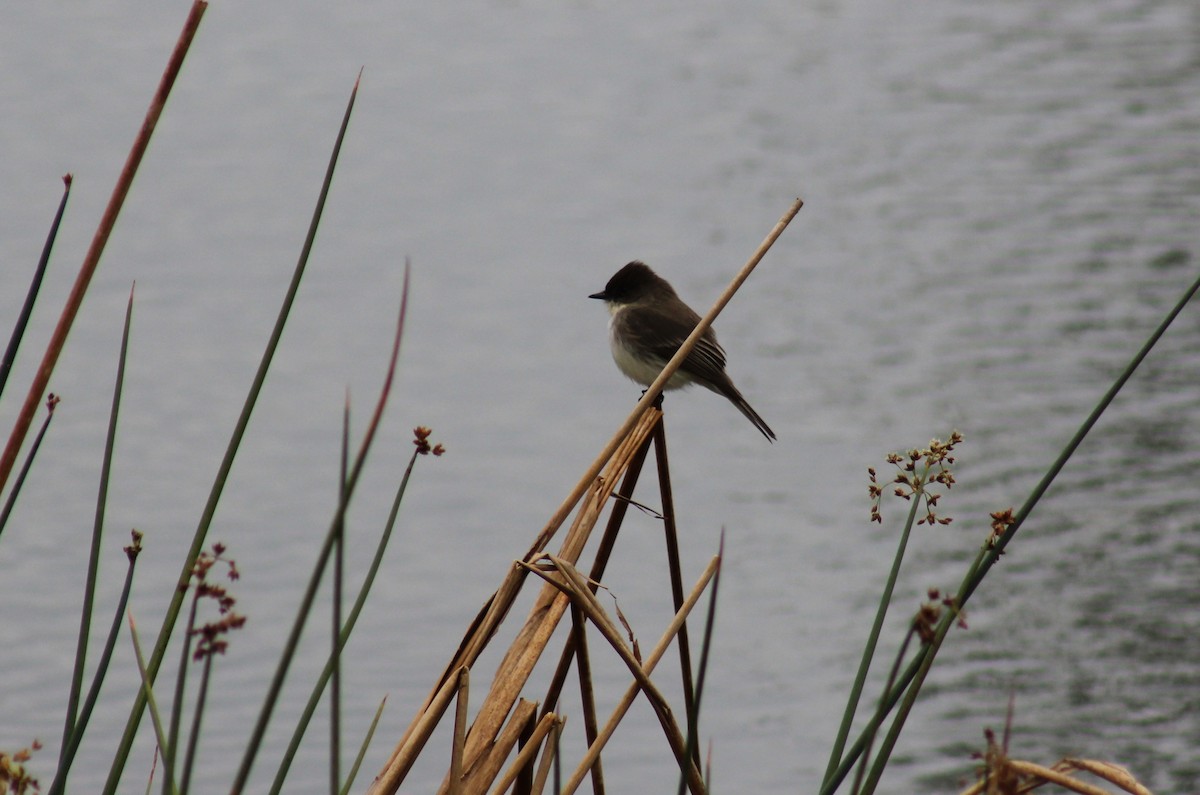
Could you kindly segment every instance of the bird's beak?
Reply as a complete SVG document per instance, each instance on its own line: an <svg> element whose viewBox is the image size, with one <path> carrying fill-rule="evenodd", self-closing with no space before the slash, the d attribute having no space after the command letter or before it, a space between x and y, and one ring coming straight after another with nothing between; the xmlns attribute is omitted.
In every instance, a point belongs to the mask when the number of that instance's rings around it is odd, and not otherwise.
<svg viewBox="0 0 1200 795"><path fill-rule="evenodd" d="M587 296L592 299L607 300L608 296L607 296L606 292L603 291Z"/></svg>

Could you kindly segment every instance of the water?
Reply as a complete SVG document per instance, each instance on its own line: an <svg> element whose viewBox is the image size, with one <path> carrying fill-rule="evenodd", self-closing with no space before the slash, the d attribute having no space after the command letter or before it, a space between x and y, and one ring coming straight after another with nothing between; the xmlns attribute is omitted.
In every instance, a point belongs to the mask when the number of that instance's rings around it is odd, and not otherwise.
<svg viewBox="0 0 1200 795"><path fill-rule="evenodd" d="M1143 339L1195 276L1200 197L1200 13L1190 2L1086 2L923 5L920 15L882 2L690 4L686 11L629 5L477 3L460 6L216 4L209 10L51 386L66 397L0 550L6 605L22 635L0 655L0 748L47 741L34 766L48 773L55 758L123 306L137 279L133 336L102 570L101 623L118 592L129 527L148 534L131 608L150 642L295 261L341 112L359 66L364 80L309 272L209 537L228 543L244 574L235 590L250 621L218 668L198 775L203 792L226 787L334 503L340 413L348 386L360 433L382 377L406 256L413 260L413 297L398 386L352 516L350 560L361 568L408 454L410 427L429 424L450 453L420 463L383 574L359 625L346 674L346 734L359 737L384 692L390 700L363 773L372 776L509 561L520 554L638 395L608 361L602 309L586 299L626 260L643 257L702 310L797 194L808 204L717 324L735 380L781 438L769 447L737 412L707 393L672 395L666 407L687 578L698 574L727 528L727 559L703 721L718 789L758 792L815 790L904 508L888 504L883 528L868 525L864 470L886 454L962 429L959 484L943 506L956 523L917 533L885 644L891 650L927 587L954 588L986 529L988 512L1019 503ZM1014 754L1048 763L1067 753L1122 761L1157 792L1200 790L1198 528L1197 313L1188 309L1102 421L968 608L969 631L953 633L884 779L885 792L953 791L1015 691ZM1 29L3 316L14 316L67 170L77 181L44 296L0 412L12 418L187 9L184 5L87 4L16 11ZM622 539L610 584L646 647L659 631L668 599L655 523L636 517ZM611 791L657 791L674 785L664 742L643 705L605 756ZM127 642L72 781L83 792L99 786L135 681ZM252 789L264 789L321 653L317 620L270 733ZM323 718L289 780L289 793L323 789ZM150 765L146 734L122 789L141 788ZM416 770L410 791L429 791L442 773L442 756ZM615 666L597 674L614 689L625 682Z"/></svg>

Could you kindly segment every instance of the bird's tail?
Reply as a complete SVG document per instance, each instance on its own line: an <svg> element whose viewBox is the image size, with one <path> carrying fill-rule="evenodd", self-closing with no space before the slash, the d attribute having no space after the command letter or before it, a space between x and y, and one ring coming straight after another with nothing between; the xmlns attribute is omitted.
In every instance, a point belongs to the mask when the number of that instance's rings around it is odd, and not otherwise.
<svg viewBox="0 0 1200 795"><path fill-rule="evenodd" d="M705 386L729 399L748 420L771 442L776 441L776 435L758 413L752 408L729 378L726 376L722 381L715 383L703 382Z"/></svg>
<svg viewBox="0 0 1200 795"><path fill-rule="evenodd" d="M738 392L735 397L730 398L733 403L768 440L772 442L776 441L776 435L762 418L748 403Z"/></svg>

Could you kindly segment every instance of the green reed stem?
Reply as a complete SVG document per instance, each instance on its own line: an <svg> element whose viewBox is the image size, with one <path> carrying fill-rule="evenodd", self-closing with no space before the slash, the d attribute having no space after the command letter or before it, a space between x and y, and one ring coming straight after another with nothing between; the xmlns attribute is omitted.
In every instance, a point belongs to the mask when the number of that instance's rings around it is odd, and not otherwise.
<svg viewBox="0 0 1200 795"><path fill-rule="evenodd" d="M295 728L270 790L271 795L278 795L282 790L288 771L325 688L348 641L366 601L380 567L398 517L399 510L411 476L418 453L414 451L403 476L392 505L390 513L378 543L372 561L352 607L341 630L338 640L314 686Z"/></svg>
<svg viewBox="0 0 1200 795"><path fill-rule="evenodd" d="M196 704L193 714L193 719L188 741L188 745L181 777L181 788L183 793L187 793L190 787L190 783L201 730L202 720L207 698L208 688L211 678L211 671L214 654L210 652L205 657ZM176 712L181 711L176 707Z"/></svg>
<svg viewBox="0 0 1200 795"><path fill-rule="evenodd" d="M838 762L843 752L861 696L892 597L906 548L920 505L920 494L914 494L911 498L911 506L877 610L842 719L825 774L824 781L828 781L837 769Z"/></svg>
<svg viewBox="0 0 1200 795"><path fill-rule="evenodd" d="M166 67L97 228L39 366L32 380L24 402L0 456L0 490L5 485L57 362L84 298L151 138L207 4L201 0L195 0L187 20Z"/></svg>
<svg viewBox="0 0 1200 795"><path fill-rule="evenodd" d="M74 724L71 737L64 743L65 751L61 756L50 793L64 791L68 774L95 706L114 651L122 619L125 614L130 594L137 557L141 550L141 533L133 529L131 545L124 548L128 559L126 576L104 647L99 657L91 685Z"/></svg>
<svg viewBox="0 0 1200 795"><path fill-rule="evenodd" d="M909 645L916 632L915 625L911 623L889 672L888 678L883 689L885 695L893 689L902 665L907 654ZM866 735L864 748L861 754L855 780L851 789L852 795L860 795L867 768L867 764L870 758L871 746L877 735L877 731L873 731ZM876 710L874 726L880 726L888 711L882 698Z"/></svg>
<svg viewBox="0 0 1200 795"><path fill-rule="evenodd" d="M1190 286L1131 360L1090 413L1015 515L1013 523L997 539L989 539L967 571L956 597L956 607L961 610L1079 446L1141 363L1200 288L1199 277ZM957 618L956 611L947 610L939 621L932 641L920 649L886 699L888 712L900 702L900 708L880 749L880 754L864 782L863 793L872 793L876 787L921 686L946 635ZM837 788L864 747L867 734L876 732L882 719L882 713L878 720L873 720L842 760L834 774L822 784L820 795L831 795Z"/></svg>
<svg viewBox="0 0 1200 795"><path fill-rule="evenodd" d="M331 182L334 169L353 106L358 86L357 80L341 125L304 244L278 316L218 471L190 547L182 565L177 588L172 597L148 665L151 682L157 674L183 601L186 586L196 559L203 545L236 455L280 340L307 264ZM146 703L144 695L139 693L132 708L105 786L104 795L113 795L116 791Z"/></svg>
<svg viewBox="0 0 1200 795"><path fill-rule="evenodd" d="M133 616L129 612L129 621L132 641L136 660L142 683L142 690L147 700L160 752L164 760L172 756L173 750L167 744L160 713L153 692L153 686L149 676ZM179 790L164 768L164 775L168 776L169 791L174 795L179 795Z"/></svg>
<svg viewBox="0 0 1200 795"><path fill-rule="evenodd" d="M337 527L342 522L379 426L393 383L407 309L410 269L406 264L399 318L389 365L383 386L365 435L346 481L346 488L320 550L290 633L286 642L258 719L255 724L231 790L235 795L244 789L295 651L331 554Z"/></svg>
<svg viewBox="0 0 1200 795"><path fill-rule="evenodd" d="M355 779L360 769L386 704L387 699L385 695L376 711L363 741L360 745L358 753L348 773L347 778L338 795L348 795Z"/></svg>
<svg viewBox="0 0 1200 795"><path fill-rule="evenodd" d="M80 618L80 626L77 637L77 645L65 719L60 759L61 765L77 718L93 610L107 498L126 363L131 324L134 292L131 288L126 310L103 458L95 512L92 536Z"/></svg>
<svg viewBox="0 0 1200 795"><path fill-rule="evenodd" d="M64 190L36 268L35 273L3 357L0 361L0 395L2 395L10 372L37 298L69 196L72 182L72 175L68 174L63 178Z"/></svg>
<svg viewBox="0 0 1200 795"><path fill-rule="evenodd" d="M3 507L0 511L0 533L2 533L28 474L53 417L54 410L58 402L58 397L51 395L47 401L47 416L40 428L6 499Z"/></svg>
<svg viewBox="0 0 1200 795"><path fill-rule="evenodd" d="M169 747L177 747L185 701L187 675L191 656L193 633L195 626L199 600L198 590L193 586L191 605L183 634L179 665L176 678L172 713L168 735ZM166 788L174 771L164 758L164 766L170 775L164 778L164 790L163 795L167 795ZM186 780L183 785L186 792L187 786Z"/></svg>
<svg viewBox="0 0 1200 795"><path fill-rule="evenodd" d="M341 671L340 640L342 624L342 608L344 560L345 524L344 519L335 528L335 556L333 574L333 590L331 611L332 627L332 647L335 653L331 654L333 666L330 690L330 794L336 795L340 789L341 725ZM348 474L350 419L350 403L348 393L343 414L343 426L339 480L339 500L343 502L346 498L346 481Z"/></svg>

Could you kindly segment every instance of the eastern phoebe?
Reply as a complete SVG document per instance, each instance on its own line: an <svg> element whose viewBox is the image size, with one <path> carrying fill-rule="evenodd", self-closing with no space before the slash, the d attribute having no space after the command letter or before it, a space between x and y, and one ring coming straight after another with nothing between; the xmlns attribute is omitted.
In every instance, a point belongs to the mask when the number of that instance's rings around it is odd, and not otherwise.
<svg viewBox="0 0 1200 795"><path fill-rule="evenodd" d="M680 299L669 283L639 260L622 267L607 283L604 290L588 297L605 301L610 312L609 335L613 358L623 374L644 386L649 386L699 322L701 318ZM667 382L664 389L676 389L696 383L727 398L772 442L776 435L747 402L725 372L726 356L711 327L706 330L682 364Z"/></svg>

